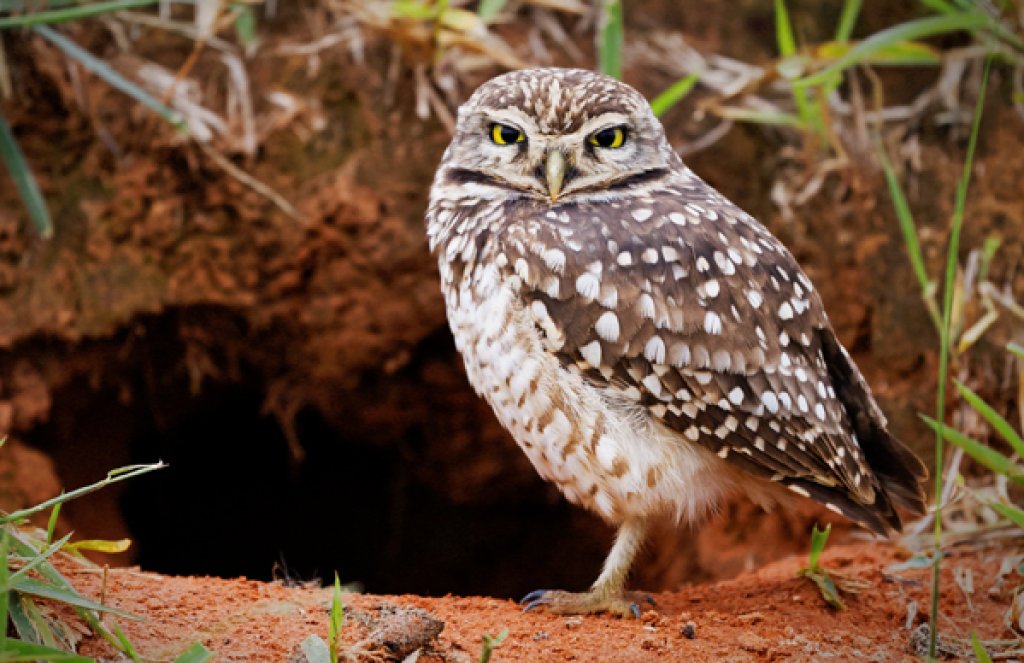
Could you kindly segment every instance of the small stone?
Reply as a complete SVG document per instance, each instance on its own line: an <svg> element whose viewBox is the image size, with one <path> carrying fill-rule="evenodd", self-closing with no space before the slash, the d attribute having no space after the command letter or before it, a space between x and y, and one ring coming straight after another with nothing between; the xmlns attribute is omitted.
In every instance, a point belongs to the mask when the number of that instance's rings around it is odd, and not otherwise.
<svg viewBox="0 0 1024 663"><path fill-rule="evenodd" d="M697 636L696 631L696 624L693 620L685 622L681 629L681 635L688 639L696 639Z"/></svg>
<svg viewBox="0 0 1024 663"><path fill-rule="evenodd" d="M549 639L550 635L547 631L539 631L534 633L532 637L533 641L541 641Z"/></svg>
<svg viewBox="0 0 1024 663"><path fill-rule="evenodd" d="M577 617L572 617L565 620L565 627L570 630L575 629L582 625L583 622L581 618Z"/></svg>
<svg viewBox="0 0 1024 663"><path fill-rule="evenodd" d="M758 654L763 654L767 652L769 647L769 643L765 638L750 632L742 632L737 638L737 643L743 650Z"/></svg>

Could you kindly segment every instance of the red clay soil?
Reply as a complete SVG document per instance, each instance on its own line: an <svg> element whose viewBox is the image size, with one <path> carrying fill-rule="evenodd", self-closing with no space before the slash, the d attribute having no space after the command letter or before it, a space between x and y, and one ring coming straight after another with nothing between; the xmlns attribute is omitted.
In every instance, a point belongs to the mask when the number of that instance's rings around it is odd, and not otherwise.
<svg viewBox="0 0 1024 663"><path fill-rule="evenodd" d="M421 648L419 661L477 661L483 635L509 630L508 638L494 651L493 661L641 661L664 660L709 661L915 661L915 644L923 641L928 605L928 571L889 569L908 555L888 543L856 543L834 547L823 555L823 566L869 585L862 593L846 596L847 610L837 612L825 604L810 581L795 575L806 559L796 555L731 580L654 594L658 606L632 621L604 616L566 617L537 612L525 613L512 601L477 597L434 598L347 594L342 643L351 660L401 660ZM217 654L216 661L304 661L299 644L312 633L327 639L330 589L295 587L245 580L162 576L130 569L109 570L103 592L107 604L143 617L143 622L119 621L145 661L170 661L197 640ZM997 589L998 554L978 548L954 550L946 560L940 632L956 658L967 658L962 640L975 628L982 638L1007 637L1002 618L1009 601L1009 592ZM88 595L100 597L103 575L99 569L68 568L72 580ZM115 654L104 641L93 638L82 643L82 654L107 657ZM953 570L971 570L974 592L969 598L952 579ZM438 638L431 638L439 626L433 619L444 622Z"/></svg>

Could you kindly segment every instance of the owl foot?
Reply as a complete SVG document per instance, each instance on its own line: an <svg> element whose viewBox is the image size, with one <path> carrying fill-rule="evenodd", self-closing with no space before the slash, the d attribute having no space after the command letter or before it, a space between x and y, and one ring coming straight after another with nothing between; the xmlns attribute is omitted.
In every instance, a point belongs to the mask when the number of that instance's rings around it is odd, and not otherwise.
<svg viewBox="0 0 1024 663"><path fill-rule="evenodd" d="M655 602L651 596L641 592L625 592L611 593L594 589L588 592L576 593L558 590L536 590L526 595L520 602L526 612L541 607L554 614L575 615L606 613L625 618L639 618L641 614L640 604L646 602L653 606Z"/></svg>

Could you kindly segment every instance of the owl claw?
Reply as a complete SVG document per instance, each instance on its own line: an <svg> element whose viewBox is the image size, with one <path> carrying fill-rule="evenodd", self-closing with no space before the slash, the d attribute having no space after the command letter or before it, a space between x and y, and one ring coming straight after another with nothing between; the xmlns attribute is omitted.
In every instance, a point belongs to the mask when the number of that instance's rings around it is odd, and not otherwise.
<svg viewBox="0 0 1024 663"><path fill-rule="evenodd" d="M640 618L641 608L634 596L642 601L655 605L654 599L649 595L629 592L610 595L596 592L574 593L557 590L537 590L527 594L520 602L525 613L541 607L554 614L575 615L606 613L625 618Z"/></svg>
<svg viewBox="0 0 1024 663"><path fill-rule="evenodd" d="M546 594L548 590L535 590L530 592L519 601L519 605L529 604L524 606L524 613L539 605L538 600L542 598Z"/></svg>

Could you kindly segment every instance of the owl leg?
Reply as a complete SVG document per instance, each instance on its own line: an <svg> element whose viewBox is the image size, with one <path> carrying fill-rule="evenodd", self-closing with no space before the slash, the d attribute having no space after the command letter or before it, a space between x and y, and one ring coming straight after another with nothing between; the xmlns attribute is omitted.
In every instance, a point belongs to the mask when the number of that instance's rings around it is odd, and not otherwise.
<svg viewBox="0 0 1024 663"><path fill-rule="evenodd" d="M538 590L530 593L521 601L525 606L525 612L541 606L555 614L589 614L605 612L623 617L639 617L641 612L639 602L644 601L654 604L653 598L640 593L624 591L625 582L631 566L646 535L647 523L643 518L625 521L618 529L615 542L604 563L602 572L588 592L576 593L557 590Z"/></svg>

